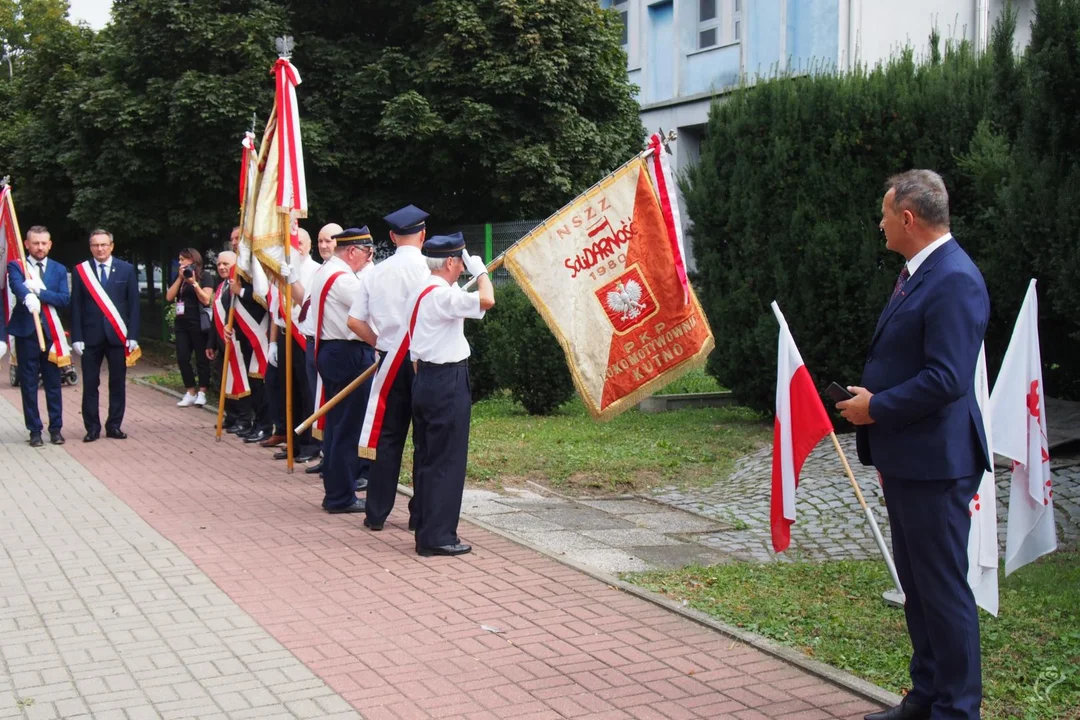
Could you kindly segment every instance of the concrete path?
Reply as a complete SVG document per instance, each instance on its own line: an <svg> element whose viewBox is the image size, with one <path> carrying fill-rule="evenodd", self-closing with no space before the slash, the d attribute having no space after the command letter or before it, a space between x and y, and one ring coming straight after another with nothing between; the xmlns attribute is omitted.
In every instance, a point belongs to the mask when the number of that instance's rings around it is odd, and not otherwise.
<svg viewBox="0 0 1080 720"><path fill-rule="evenodd" d="M148 388L129 386L128 440L81 444L78 388L65 389L68 445L32 450L26 444L15 390L0 390L0 717L193 717L349 717L382 718L738 718L859 718L876 706L807 672L576 571L524 546L463 523L461 534L476 550L463 558L418 558L400 506L381 534L365 531L358 516L328 516L318 509L322 491L311 475L287 475L265 452L230 441L213 442L210 413L176 409L168 398Z"/></svg>

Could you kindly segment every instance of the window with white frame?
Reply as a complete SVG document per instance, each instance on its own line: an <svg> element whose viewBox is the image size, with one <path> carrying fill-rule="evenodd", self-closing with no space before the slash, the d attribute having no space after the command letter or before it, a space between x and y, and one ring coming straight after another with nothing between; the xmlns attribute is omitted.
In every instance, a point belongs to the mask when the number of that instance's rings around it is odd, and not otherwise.
<svg viewBox="0 0 1080 720"><path fill-rule="evenodd" d="M612 0L611 7L617 11L622 25L621 44L624 48L628 45L629 29L629 4L628 0Z"/></svg>
<svg viewBox="0 0 1080 720"><path fill-rule="evenodd" d="M698 49L704 49L729 44L741 40L741 0L696 0L698 7L698 26L697 31Z"/></svg>

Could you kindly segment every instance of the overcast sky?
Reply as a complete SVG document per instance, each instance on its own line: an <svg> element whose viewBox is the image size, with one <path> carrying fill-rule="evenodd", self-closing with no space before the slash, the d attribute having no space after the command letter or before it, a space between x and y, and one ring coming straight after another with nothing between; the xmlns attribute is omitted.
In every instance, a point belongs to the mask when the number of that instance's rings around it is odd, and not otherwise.
<svg viewBox="0 0 1080 720"><path fill-rule="evenodd" d="M103 28L110 21L110 10L113 0L70 0L70 16L73 21L85 21L96 30Z"/></svg>

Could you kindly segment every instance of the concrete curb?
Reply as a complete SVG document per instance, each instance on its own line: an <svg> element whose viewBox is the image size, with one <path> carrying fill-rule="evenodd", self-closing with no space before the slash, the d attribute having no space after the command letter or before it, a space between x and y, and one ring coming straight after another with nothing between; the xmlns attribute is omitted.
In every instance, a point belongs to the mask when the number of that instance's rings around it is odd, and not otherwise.
<svg viewBox="0 0 1080 720"><path fill-rule="evenodd" d="M800 668L818 677L847 690L860 697L888 708L900 704L902 697L846 672L810 658L795 649L774 642L764 637L719 621L705 613L685 607L662 596L564 557L559 556L473 517L462 514L464 520L487 531L535 551L617 589L647 601L708 628L746 644ZM411 488L399 484L397 492L408 497L412 496Z"/></svg>
<svg viewBox="0 0 1080 720"><path fill-rule="evenodd" d="M621 580L612 575L598 571L569 559L552 553L471 516L462 514L464 520L484 530L528 548L587 575L610 586L647 601L710 629L744 643L804 670L835 685L843 688L864 699L889 707L900 704L902 698L854 675L812 659L789 647L781 645L758 635L721 622L702 612L682 606L660 595ZM179 399L183 394L138 378L133 378L132 382L150 388ZM399 483L398 493L412 498L412 489ZM203 409L216 415L217 409L208 404Z"/></svg>

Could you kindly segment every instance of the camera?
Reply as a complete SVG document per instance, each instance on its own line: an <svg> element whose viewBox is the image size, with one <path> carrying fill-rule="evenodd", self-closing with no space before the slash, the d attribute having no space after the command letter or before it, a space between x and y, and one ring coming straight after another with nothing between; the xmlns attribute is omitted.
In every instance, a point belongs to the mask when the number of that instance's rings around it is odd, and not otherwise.
<svg viewBox="0 0 1080 720"><path fill-rule="evenodd" d="M182 274L185 279L189 279L194 277L194 269L190 266L185 266L182 270Z"/></svg>

